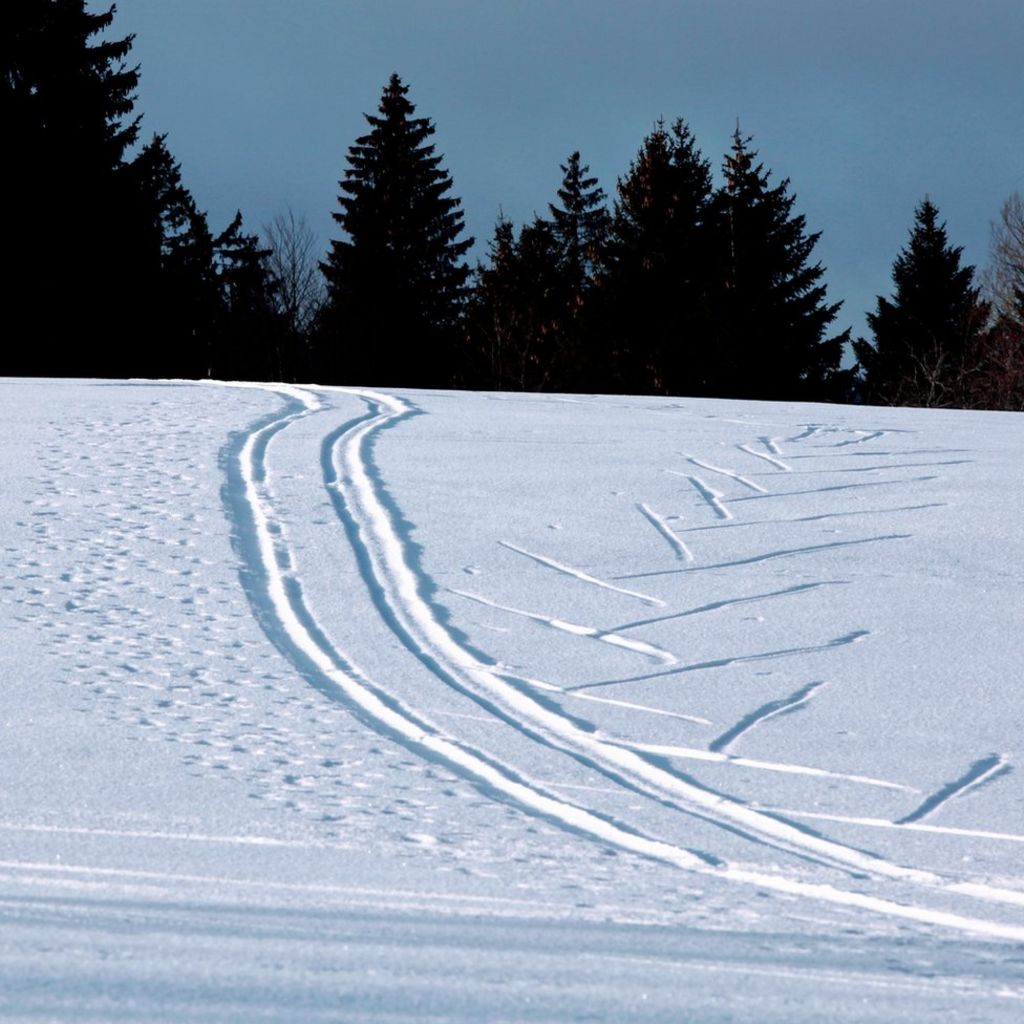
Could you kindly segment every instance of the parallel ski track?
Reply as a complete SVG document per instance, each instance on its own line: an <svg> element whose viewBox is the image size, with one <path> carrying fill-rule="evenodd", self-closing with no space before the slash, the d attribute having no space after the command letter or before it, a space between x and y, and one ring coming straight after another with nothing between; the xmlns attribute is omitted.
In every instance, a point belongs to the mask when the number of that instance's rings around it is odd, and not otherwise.
<svg viewBox="0 0 1024 1024"><path fill-rule="evenodd" d="M951 882L930 872L899 865L828 840L691 783L636 753L594 735L544 704L457 643L421 594L420 584L371 471L369 448L373 434L413 414L414 409L397 397L357 388L334 388L365 401L370 412L325 439L321 459L325 484L347 528L376 607L405 646L437 675L532 738L571 755L631 789L744 834L757 841L859 875L872 875L997 902L1020 903L1020 894L981 885ZM288 403L280 416L259 422L237 449L237 464L228 467L237 474L249 516L236 515L236 531L249 534L252 576L261 582L249 595L260 620L301 671L316 670L322 686L355 707L368 724L458 771L500 798L599 841L684 868L775 891L874 911L882 914L989 936L1024 941L1024 928L766 873L741 869L641 833L549 793L516 770L459 741L382 689L326 637L303 600L282 525L274 520L265 457L271 438L291 423L321 409L320 400L311 390L270 385L264 389L277 393Z"/></svg>
<svg viewBox="0 0 1024 1024"><path fill-rule="evenodd" d="M569 829L634 852L689 869L708 867L707 862L688 850L643 836L556 796L501 762L447 735L445 731L377 685L345 652L327 638L304 600L282 524L275 519L265 458L267 447L275 435L294 422L320 410L320 400L310 391L276 386L271 389L287 401L283 413L262 421L236 446L237 454L228 468L228 506L240 498L246 509L228 508L234 524L239 552L246 561L246 591L260 622L274 642L305 676L315 671L318 688L353 708L370 726L468 778L488 792ZM364 436L366 428L382 422L382 416L361 417L350 430Z"/></svg>

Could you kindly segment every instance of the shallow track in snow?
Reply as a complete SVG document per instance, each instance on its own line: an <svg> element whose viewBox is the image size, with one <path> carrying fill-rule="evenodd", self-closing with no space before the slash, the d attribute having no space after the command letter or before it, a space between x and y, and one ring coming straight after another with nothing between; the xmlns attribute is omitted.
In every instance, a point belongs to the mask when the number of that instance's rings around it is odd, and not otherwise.
<svg viewBox="0 0 1024 1024"><path fill-rule="evenodd" d="M425 597L423 583L412 567L386 501L382 498L370 467L369 445L374 432L413 412L402 400L356 389L338 389L365 399L377 414L352 429L335 433L325 441L323 459L326 485L359 550L361 564L371 577L367 582L381 612L406 646L434 673L534 739L570 755L626 787L700 817L738 829L754 841L834 866L900 879L933 880L927 873L898 866L851 848L821 838L781 820L761 814L665 768L653 759L596 735L534 697L529 686L517 686L494 665L485 663L455 640Z"/></svg>
<svg viewBox="0 0 1024 1024"><path fill-rule="evenodd" d="M457 643L424 594L426 581L415 570L394 521L396 511L381 491L370 451L373 435L409 416L413 409L399 398L360 389L336 389L366 401L369 412L328 435L320 451L324 482L347 531L375 606L408 650L434 674L534 740L572 756L627 788L745 835L753 841L851 872L999 902L1017 902L1020 896L991 887L951 883L934 873L900 865L830 840L700 786L636 751L588 731L548 704L534 698L529 680L514 678ZM1024 928L738 867L709 859L556 797L515 769L456 740L372 681L323 632L303 600L300 581L295 578L282 524L276 523L264 459L273 436L298 418L316 413L320 400L311 390L274 388L288 403L283 414L258 423L237 449L237 464L229 472L240 485L236 497L249 513L239 512L235 525L250 560L249 598L275 640L305 674L315 673L320 685L355 706L368 724L473 779L488 792L570 829L608 844L680 866L776 891L991 936L1024 940ZM625 590L554 560L506 543L509 548L578 579L614 590ZM764 489L726 470L724 474L756 491ZM631 595L661 605L665 602L629 591ZM694 464L720 472L717 468L691 458Z"/></svg>
<svg viewBox="0 0 1024 1024"><path fill-rule="evenodd" d="M327 637L307 605L287 547L285 527L275 519L266 463L267 450L273 437L291 423L318 410L320 401L310 391L275 389L288 403L282 412L261 421L235 444L228 468L227 500L232 516L238 549L244 560L246 592L258 618L274 642L304 676L325 693L351 706L366 724L428 758L439 761L495 796L562 825L627 850L690 869L705 864L697 856L679 847L642 836L549 793L523 775L459 741L380 687L343 651ZM380 414L357 418L345 431L361 438L368 428L388 418Z"/></svg>

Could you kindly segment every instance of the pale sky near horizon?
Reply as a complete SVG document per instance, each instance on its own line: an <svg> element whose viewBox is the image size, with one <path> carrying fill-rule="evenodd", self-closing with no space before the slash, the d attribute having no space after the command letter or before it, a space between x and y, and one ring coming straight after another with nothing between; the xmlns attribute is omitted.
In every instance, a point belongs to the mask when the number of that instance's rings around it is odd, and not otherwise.
<svg viewBox="0 0 1024 1024"><path fill-rule="evenodd" d="M385 0L119 0L112 35L137 34L132 58L142 65L137 110L144 114L143 134L166 133L186 182L216 230L240 207L251 229L289 207L307 218L325 244L337 231L331 220L348 145L366 129L362 113L375 111L383 86L394 70L411 86L410 100L437 125L436 141L482 257L500 209L517 224L545 210L560 182L559 164L577 148L610 196L657 117L686 119L716 174L738 120L776 180L788 176L810 230L823 232L814 256L826 266L830 301L845 301L836 325L862 331L877 294L890 294L891 263L906 241L916 203L927 193L939 207L953 241L979 266L987 260L990 226L1007 196L1024 188L1024 1L1012 0L645 0Z"/></svg>

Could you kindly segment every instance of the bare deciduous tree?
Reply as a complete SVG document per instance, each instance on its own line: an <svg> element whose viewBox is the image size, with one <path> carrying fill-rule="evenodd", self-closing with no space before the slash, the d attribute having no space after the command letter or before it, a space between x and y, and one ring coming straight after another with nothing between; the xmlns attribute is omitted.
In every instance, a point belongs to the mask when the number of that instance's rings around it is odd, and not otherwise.
<svg viewBox="0 0 1024 1024"><path fill-rule="evenodd" d="M318 241L315 233L305 218L289 209L284 213L277 214L270 223L264 225L263 232L269 252L268 263L277 285L276 299L278 310L285 318L289 328L295 337L306 337L324 301L324 282L319 266Z"/></svg>
<svg viewBox="0 0 1024 1024"><path fill-rule="evenodd" d="M1014 192L1004 203L998 220L992 224L992 232L990 265L985 272L983 285L993 307L995 317L1019 315L1020 297L1024 292L1024 199L1019 192Z"/></svg>

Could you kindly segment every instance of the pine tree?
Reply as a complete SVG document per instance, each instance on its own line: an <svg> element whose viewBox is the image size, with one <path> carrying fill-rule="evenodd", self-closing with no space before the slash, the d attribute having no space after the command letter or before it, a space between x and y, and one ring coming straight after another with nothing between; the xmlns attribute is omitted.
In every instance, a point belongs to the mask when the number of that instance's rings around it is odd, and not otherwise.
<svg viewBox="0 0 1024 1024"><path fill-rule="evenodd" d="M98 14L87 13L84 0L9 0L4 9L4 31L0 45L0 117L4 126L5 157L0 164L0 192L7 249L12 258L4 275L4 301L8 332L4 368L7 372L101 373L116 370L132 295L132 272L136 254L130 250L130 218L124 181L125 155L137 136L138 118L131 117L139 72L125 64L133 38L93 40L111 27L114 9ZM52 339L74 355L63 365L54 362L49 344ZM89 348L80 339L91 335Z"/></svg>
<svg viewBox="0 0 1024 1024"><path fill-rule="evenodd" d="M710 166L702 156L689 129L681 119L668 128L660 121L641 147L626 176L618 182L618 194L605 254L599 320L602 324L601 363L609 368L612 377L593 382L598 389L613 388L636 393L701 393L706 385L703 361L708 341L707 300L713 274L710 213L712 193Z"/></svg>
<svg viewBox="0 0 1024 1024"><path fill-rule="evenodd" d="M895 288L892 300L879 296L875 312L866 317L874 337L874 345L862 340L854 343L866 401L881 404L931 406L963 405L966 370L988 313L974 284L974 267L961 265L962 248L950 245L944 223L940 223L938 209L927 197L916 209L910 239L893 264L892 277Z"/></svg>
<svg viewBox="0 0 1024 1024"><path fill-rule="evenodd" d="M714 303L716 328L715 351L718 362L712 375L711 393L741 398L823 400L840 397L845 382L839 366L849 331L828 338L827 331L842 304L827 304L821 263L808 263L821 233L807 234L804 216L792 213L796 197L790 194L788 178L773 187L767 172L737 127L730 154L724 159L724 185L716 194L715 211L718 227L720 276Z"/></svg>
<svg viewBox="0 0 1024 1024"><path fill-rule="evenodd" d="M395 73L383 91L378 116L365 115L371 129L350 147L339 199L340 211L332 216L347 238L333 241L323 269L329 288L319 344L332 350L329 375L332 380L355 382L379 381L410 386L433 386L449 384L455 370L460 320L469 268L461 261L473 239L460 239L464 222L459 200L448 195L453 183L429 139L436 131L429 119L413 117L415 108L407 98L408 88Z"/></svg>

